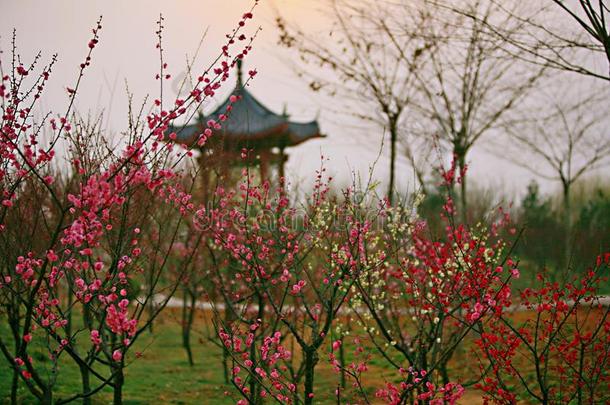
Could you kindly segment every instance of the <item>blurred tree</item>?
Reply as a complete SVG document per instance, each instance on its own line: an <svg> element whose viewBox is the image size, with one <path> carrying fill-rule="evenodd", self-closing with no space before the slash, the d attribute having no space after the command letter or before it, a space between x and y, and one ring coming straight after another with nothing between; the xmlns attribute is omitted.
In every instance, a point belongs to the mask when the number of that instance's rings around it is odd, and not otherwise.
<svg viewBox="0 0 610 405"><path fill-rule="evenodd" d="M384 2L371 2L359 0L332 0L330 15L335 24L332 33L332 43L307 35L278 18L281 44L298 49L304 61L318 64L326 70L323 78L315 78L316 72L302 70L303 74L312 79L312 89L327 89L332 95L342 96L351 112L355 105L366 105L353 113L361 118L380 124L390 132L390 178L388 195L391 199L395 183L395 163L398 138L403 138L407 158L415 168L419 182L423 184L424 170L428 166L429 144L437 142L454 156L464 177L468 153L476 142L500 124L541 79L547 69L518 63L517 57L505 51L506 44L521 34L522 23L517 17L498 22L506 7L512 6L515 10L522 6L521 2L506 3L501 7L494 3L471 0L464 2L464 7L477 18L468 18L444 5L429 0ZM500 24L509 37L505 39L485 35L486 26L492 22ZM466 177L461 180L461 205L467 207ZM414 148L414 139L425 140L423 147Z"/></svg>
<svg viewBox="0 0 610 405"><path fill-rule="evenodd" d="M416 71L417 96L411 103L411 110L416 119L429 125L420 135L428 137L435 137L453 156L461 173L460 193L463 221L468 213L466 168L468 152L484 137L503 125L520 120L520 115L515 112L525 98L535 89L547 71L544 65L534 68L518 62L516 55L507 53L505 49L509 40L521 34L521 22L515 18L499 19L506 8L517 10L525 6L519 2L505 2L501 8L492 2L465 1L461 4L471 15L476 15L477 19L470 19L436 2L422 1L433 23L425 25L422 30L413 30L408 24L404 24L399 35L422 37L434 45L436 51L428 53L428 62L423 69ZM502 26L507 38L491 38L485 34L485 26L493 21ZM395 39L394 44L399 49L399 42Z"/></svg>
<svg viewBox="0 0 610 405"><path fill-rule="evenodd" d="M485 24L487 32L496 37L506 40L510 50L518 57L534 64L544 64L560 70L567 71L610 81L610 70L604 71L594 59L606 59L610 65L610 33L608 27L610 16L610 6L607 0L575 0L571 1L561 0L548 0L537 2L531 2L528 12L518 11L504 7L505 2L500 0L488 0L497 5L505 14L504 18L516 19L521 22L523 35L514 38L501 26L491 21L483 21L469 10L456 5L449 6L452 10Z"/></svg>
<svg viewBox="0 0 610 405"><path fill-rule="evenodd" d="M563 246L554 242L556 238L551 235L561 235L563 231L561 222L557 221L552 208L551 200L540 195L539 184L533 180L527 187L527 192L522 200L517 220L520 225L525 228L521 242L516 247L517 253L527 260L524 262L534 264L535 268L525 274L532 274L537 271L548 266L556 268L560 268L564 257L562 253Z"/></svg>
<svg viewBox="0 0 610 405"><path fill-rule="evenodd" d="M574 217L572 206L572 190L575 183L589 173L610 163L610 137L608 137L606 112L595 108L603 99L605 94L592 94L588 93L575 97L568 95L553 95L538 102L543 107L530 110L531 117L506 126L505 131L510 137L510 142L501 144L501 155L519 164L539 177L560 183L562 192L562 209L565 232L565 256L569 259L573 244L572 228ZM596 88L595 93L601 93Z"/></svg>
<svg viewBox="0 0 610 405"><path fill-rule="evenodd" d="M393 3L344 0L333 0L327 6L326 14L332 18L331 41L307 35L278 16L277 25L280 34L279 43L284 46L296 49L304 62L318 65L325 70L321 73L302 67L297 67L298 72L311 80L310 87L315 91L324 90L337 99L346 103L342 108L363 121L376 124L390 135L390 176L387 196L392 201L395 186L396 164L398 149L399 132L406 118L405 112L415 94L417 77L416 73L425 62L427 53L436 51L435 47L422 36L416 35L405 36L399 39L400 43L398 47L393 42L401 24L408 24L415 32L422 31L430 22L430 15L423 10L415 11L403 1ZM408 148L404 150L411 163L417 166L420 162L415 158L416 152ZM427 162L417 169L421 173Z"/></svg>

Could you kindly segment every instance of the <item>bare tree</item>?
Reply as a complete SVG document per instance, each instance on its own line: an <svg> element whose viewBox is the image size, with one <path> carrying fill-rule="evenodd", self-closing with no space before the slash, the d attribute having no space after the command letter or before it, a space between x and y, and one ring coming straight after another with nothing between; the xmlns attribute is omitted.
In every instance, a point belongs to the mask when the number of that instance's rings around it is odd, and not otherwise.
<svg viewBox="0 0 610 405"><path fill-rule="evenodd" d="M537 2L529 2L528 8L517 11L506 8L503 0L488 0L505 13L504 18L518 19L524 25L521 35L512 38L502 27L488 21L483 21L469 11L454 5L445 6L456 12L485 24L487 33L505 39L509 46L504 49L516 53L518 57L535 64L545 64L557 69L581 74L604 80L610 81L610 68L601 68L597 60L603 58L610 64L610 34L607 23L610 16L608 0L548 0Z"/></svg>
<svg viewBox="0 0 610 405"><path fill-rule="evenodd" d="M416 72L424 61L425 55L433 47L427 46L425 39L419 36L407 36L400 38L398 44L394 44L393 34L400 29L399 24L407 24L415 31L422 30L429 22L428 15L407 5L405 1L391 2L368 2L356 0L332 0L328 5L327 14L333 22L330 39L311 36L278 17L277 24L280 34L280 44L297 50L304 62L321 67L322 71L302 67L297 70L311 81L310 87L314 90L324 90L342 104L342 109L362 120L373 123L387 131L390 139L390 176L387 196L392 201L395 186L396 162L398 151L399 130L404 123L406 110L415 92Z"/></svg>
<svg viewBox="0 0 610 405"><path fill-rule="evenodd" d="M417 97L409 104L414 117L429 125L427 132L423 131L422 136L437 137L441 145L446 147L452 154L462 175L460 184L462 212L465 220L467 213L467 188L466 175L467 157L472 147L484 137L507 121L519 120L519 115L515 113L518 106L535 89L546 73L546 66L533 67L519 62L515 55L504 51L508 40L521 34L522 22L515 18L503 18L504 12L494 3L475 0L462 2L462 7L477 18L471 19L435 2L423 1L433 22L417 32L405 24L398 35L423 37L436 50L427 54L428 59L424 69L416 70ZM508 38L490 37L485 34L485 26L492 23L502 27ZM523 6L517 2L506 2L504 7L512 6L515 10ZM399 37L393 36L396 49L400 47Z"/></svg>
<svg viewBox="0 0 610 405"><path fill-rule="evenodd" d="M588 0L579 0L575 6L570 6L565 0L552 0L555 4L566 12L573 20L577 22L579 26L587 32L592 40L600 45L610 64L610 35L606 20L610 18L610 9L608 4L603 0L594 1ZM608 77L610 80L610 72Z"/></svg>
<svg viewBox="0 0 610 405"><path fill-rule="evenodd" d="M544 110L531 110L532 117L505 128L510 137L511 142L503 145L503 156L507 156L539 177L560 183L562 192L562 205L566 231L566 254L569 259L572 218L571 202L573 185L585 175L610 163L610 136L608 136L608 120L606 110L595 108L603 99L607 99L607 93L594 89L595 94L585 93L576 96L562 95L547 95L540 104ZM506 153L506 147L512 145L516 153Z"/></svg>
<svg viewBox="0 0 610 405"><path fill-rule="evenodd" d="M335 22L331 44L310 37L298 30L291 30L278 18L282 44L298 49L304 60L318 63L337 74L314 82L317 88L326 88L335 96L345 95L349 103L376 107L357 114L362 118L382 124L390 134L390 199L395 183L396 145L400 134L410 162L415 166L429 163L420 156L428 156L429 144L437 139L455 157L461 171L465 172L468 153L475 143L506 119L515 106L536 86L546 70L545 66L533 67L517 61L515 56L504 50L506 44L520 33L523 23L517 18L501 19L507 14L494 3L475 0L464 1L463 8L478 18L471 18L430 0L381 2L333 0L332 17ZM492 37L486 34L486 25L492 24L501 26L510 38ZM462 206L467 206L465 177L461 183ZM414 150L414 138L425 141L421 150ZM415 167L420 183L423 179L422 171ZM514 2L513 10L519 8L519 2ZM310 77L316 73L306 72Z"/></svg>

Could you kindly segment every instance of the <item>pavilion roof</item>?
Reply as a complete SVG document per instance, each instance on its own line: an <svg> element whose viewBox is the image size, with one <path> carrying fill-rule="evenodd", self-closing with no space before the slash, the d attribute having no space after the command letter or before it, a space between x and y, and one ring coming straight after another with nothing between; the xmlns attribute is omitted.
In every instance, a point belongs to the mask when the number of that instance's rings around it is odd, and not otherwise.
<svg viewBox="0 0 610 405"><path fill-rule="evenodd" d="M205 127L207 121L211 119L220 122L219 117L222 113L228 116L226 121L222 122L222 128L214 133L223 137L224 142L240 147L263 143L268 146L287 147L294 146L313 138L323 137L318 124L316 120L302 123L289 121L287 114L277 114L269 109L256 99L248 89L242 84L240 68L238 74L239 79L233 92L212 112L206 115L201 114L195 122L180 128L174 128L177 137L176 142L189 144L196 141L199 135ZM239 100L233 103L232 110L227 114L227 108L231 103L229 98L233 95L238 96Z"/></svg>

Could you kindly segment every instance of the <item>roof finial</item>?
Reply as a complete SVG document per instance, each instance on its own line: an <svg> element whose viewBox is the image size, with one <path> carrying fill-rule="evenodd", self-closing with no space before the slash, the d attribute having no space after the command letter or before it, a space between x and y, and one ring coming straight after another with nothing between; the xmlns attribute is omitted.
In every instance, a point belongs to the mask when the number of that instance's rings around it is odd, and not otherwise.
<svg viewBox="0 0 610 405"><path fill-rule="evenodd" d="M238 58L236 64L237 62L237 87L239 88L243 87L242 68L242 59L240 58Z"/></svg>

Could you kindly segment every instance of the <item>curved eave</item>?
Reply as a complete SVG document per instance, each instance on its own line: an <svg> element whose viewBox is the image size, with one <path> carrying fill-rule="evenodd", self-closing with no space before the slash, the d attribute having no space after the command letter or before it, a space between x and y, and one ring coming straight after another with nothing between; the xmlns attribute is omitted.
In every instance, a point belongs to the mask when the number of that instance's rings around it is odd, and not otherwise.
<svg viewBox="0 0 610 405"><path fill-rule="evenodd" d="M291 147L296 146L313 139L327 138L325 134L317 133L316 134L310 135L306 137L291 137L290 141L292 141L286 146Z"/></svg>
<svg viewBox="0 0 610 405"><path fill-rule="evenodd" d="M238 94L243 97L233 106L233 110L228 115L228 120L223 123L222 129L214 132L214 138L222 142L228 147L258 147L262 148L273 147L285 148L295 146L312 139L325 137L320 131L317 121L313 121L302 123L288 121L287 116L275 114L261 103L248 91L244 88L236 88L233 94ZM226 109L230 102L228 97L224 102L219 105L214 111L206 116L200 116L199 121L193 124L171 128L168 133L176 132L176 137L172 142L193 146L205 127L205 122L209 119L219 120L220 114L226 113Z"/></svg>
<svg viewBox="0 0 610 405"><path fill-rule="evenodd" d="M313 121L305 123L300 123L288 122L288 130L287 134L290 141L287 146L295 146L312 139L325 137L325 135L321 134L317 121Z"/></svg>

